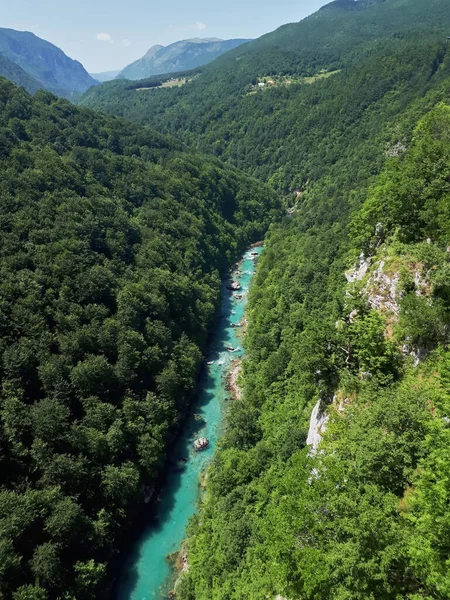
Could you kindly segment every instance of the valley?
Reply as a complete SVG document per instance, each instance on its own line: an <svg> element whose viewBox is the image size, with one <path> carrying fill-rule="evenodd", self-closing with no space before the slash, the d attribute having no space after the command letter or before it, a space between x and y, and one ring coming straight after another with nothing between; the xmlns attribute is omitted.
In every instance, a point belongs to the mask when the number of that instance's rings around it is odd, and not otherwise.
<svg viewBox="0 0 450 600"><path fill-rule="evenodd" d="M0 596L6 600L90 600L114 597L124 600L427 600L450 598L449 508L450 380L450 17L447 0L335 0L308 17L231 48L210 62L87 86L74 104L38 87L43 83L8 57L0 68L25 89L0 79L0 240ZM153 46L135 68L146 67L168 47ZM207 24L198 20L187 27L203 31Z"/></svg>
<svg viewBox="0 0 450 600"><path fill-rule="evenodd" d="M237 360L242 360L242 337L239 326L244 319L246 297L256 265L255 257L250 255L251 248L239 262L233 277L241 285L244 298L236 298L222 283L222 305L212 341L203 365L204 371L198 385L198 397L193 401L187 421L183 425L182 432L172 451L172 464L165 474L160 494L150 522L144 529L136 546L123 566L123 578L116 598L126 600L140 600L145 597L154 600L162 600L167 597L172 589L178 573L170 568L169 556L180 553L189 519L193 517L201 497L199 485L200 478L207 482L208 471L224 427L224 416L232 409L233 398L228 383L230 372ZM200 452L193 449L194 440L206 436L209 443L208 448ZM262 248L258 248L255 253L259 254ZM184 570L189 568L186 560ZM236 352L228 351L231 346Z"/></svg>
<svg viewBox="0 0 450 600"><path fill-rule="evenodd" d="M0 593L9 598L58 597L62 588L74 598L110 596L114 575L110 570L127 538L127 532L165 468L167 448L181 428L193 398L209 335L220 305L220 280L248 246L261 238L271 222L282 218L283 206L270 188L212 159L185 152L178 143L155 132L84 110L41 90L32 97L6 80L0 80L0 122L7 123L13 118L15 135L2 128L0 138L2 168L1 320L2 390L1 402L0 522L10 541L3 547ZM190 498L194 500L196 486L191 486ZM188 503L187 514L195 508Z"/></svg>

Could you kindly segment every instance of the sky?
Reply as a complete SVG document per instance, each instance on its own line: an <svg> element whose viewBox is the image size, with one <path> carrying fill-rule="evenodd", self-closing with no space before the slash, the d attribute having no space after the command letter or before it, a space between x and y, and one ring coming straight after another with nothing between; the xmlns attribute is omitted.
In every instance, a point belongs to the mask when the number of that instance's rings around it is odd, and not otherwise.
<svg viewBox="0 0 450 600"><path fill-rule="evenodd" d="M120 0L0 0L0 26L32 32L58 46L70 57L80 61L90 73L118 70L142 56L153 44L167 45L176 41L193 37L244 38L254 38L271 31L283 24L300 20L325 4L329 0L220 0Z"/></svg>

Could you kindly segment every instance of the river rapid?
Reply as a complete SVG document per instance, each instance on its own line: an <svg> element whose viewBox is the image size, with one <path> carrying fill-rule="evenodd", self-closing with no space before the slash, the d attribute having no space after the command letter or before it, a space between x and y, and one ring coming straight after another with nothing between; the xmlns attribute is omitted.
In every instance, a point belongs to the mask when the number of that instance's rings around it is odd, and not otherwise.
<svg viewBox="0 0 450 600"><path fill-rule="evenodd" d="M146 523L141 536L130 551L123 568L116 596L117 600L166 600L173 585L174 570L166 557L179 550L184 539L189 518L195 513L201 492L199 484L200 476L212 459L221 432L226 405L231 401L231 394L227 387L227 381L233 361L243 356L240 324L243 322L249 286L256 269L256 257L262 251L262 247L250 249L239 263L236 271L232 276L233 281L238 281L242 289L234 293L228 290L229 280L223 283L221 317L217 320L216 329L205 362L205 370L199 384L199 391L175 447L164 485L159 494L156 510L152 507L153 519ZM211 442L206 450L197 453L193 448L193 441L204 436ZM236 349L232 353L228 348Z"/></svg>

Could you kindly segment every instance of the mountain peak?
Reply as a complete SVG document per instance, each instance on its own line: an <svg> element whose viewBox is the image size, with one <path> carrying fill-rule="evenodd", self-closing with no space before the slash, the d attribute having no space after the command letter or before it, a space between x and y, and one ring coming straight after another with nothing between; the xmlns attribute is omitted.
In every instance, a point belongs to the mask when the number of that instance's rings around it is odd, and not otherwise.
<svg viewBox="0 0 450 600"><path fill-rule="evenodd" d="M326 10L334 8L341 10L356 10L360 8L361 4L356 0L334 0L324 6L319 10Z"/></svg>
<svg viewBox="0 0 450 600"><path fill-rule="evenodd" d="M161 45L152 46L142 58L136 61L121 71L117 78L135 80L142 79L156 75L185 71L197 68L208 63L228 51L251 40L244 39L240 40L222 40L218 38L191 38L173 43L165 47Z"/></svg>
<svg viewBox="0 0 450 600"><path fill-rule="evenodd" d="M150 60L154 57L155 57L158 52L164 48L164 45L160 45L156 44L158 45L153 45L146 53L143 57L144 60Z"/></svg>
<svg viewBox="0 0 450 600"><path fill-rule="evenodd" d="M59 95L70 97L74 93L82 93L97 82L89 76L81 63L67 56L61 49L31 32L4 28L0 28L0 53L15 64L45 88Z"/></svg>

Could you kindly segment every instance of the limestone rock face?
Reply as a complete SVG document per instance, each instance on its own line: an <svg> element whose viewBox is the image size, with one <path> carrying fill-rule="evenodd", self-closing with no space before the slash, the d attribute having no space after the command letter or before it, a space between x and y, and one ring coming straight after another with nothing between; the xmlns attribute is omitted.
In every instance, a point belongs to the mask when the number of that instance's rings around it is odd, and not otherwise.
<svg viewBox="0 0 450 600"><path fill-rule="evenodd" d="M322 438L322 434L325 432L327 423L330 417L322 411L322 400L319 398L312 412L310 420L310 424L306 443L311 447L310 453L315 454L318 446Z"/></svg>
<svg viewBox="0 0 450 600"><path fill-rule="evenodd" d="M348 283L353 283L357 281L361 281L367 273L370 267L371 263L371 257L365 258L363 254L361 254L360 259L360 263L358 267L350 270L345 273L346 278Z"/></svg>

